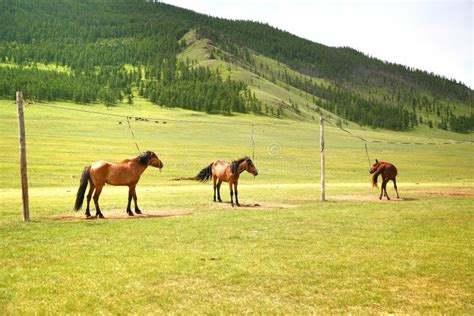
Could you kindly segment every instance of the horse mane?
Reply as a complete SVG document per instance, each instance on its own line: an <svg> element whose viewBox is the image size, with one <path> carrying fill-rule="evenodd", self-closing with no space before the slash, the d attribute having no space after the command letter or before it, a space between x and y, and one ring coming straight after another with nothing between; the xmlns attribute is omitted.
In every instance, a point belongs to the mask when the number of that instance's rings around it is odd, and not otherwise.
<svg viewBox="0 0 474 316"><path fill-rule="evenodd" d="M235 174L237 173L238 167L242 162L248 159L248 157L244 157L239 159L238 159L231 162L231 170L233 174Z"/></svg>
<svg viewBox="0 0 474 316"><path fill-rule="evenodd" d="M151 158L151 152L147 151L140 154L137 158L140 164L144 165L148 165L149 162Z"/></svg>

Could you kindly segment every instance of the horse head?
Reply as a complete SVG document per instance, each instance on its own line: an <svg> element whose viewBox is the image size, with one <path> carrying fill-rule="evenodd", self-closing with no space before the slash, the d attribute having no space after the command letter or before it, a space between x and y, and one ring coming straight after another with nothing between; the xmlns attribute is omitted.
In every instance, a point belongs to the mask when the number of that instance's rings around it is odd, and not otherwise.
<svg viewBox="0 0 474 316"><path fill-rule="evenodd" d="M250 173L256 176L258 175L258 171L257 169L250 158L248 157L247 156L245 160L246 166L245 170Z"/></svg>
<svg viewBox="0 0 474 316"><path fill-rule="evenodd" d="M380 162L376 159L375 158L375 162L369 170L369 173L372 174L379 168L380 164Z"/></svg>
<svg viewBox="0 0 474 316"><path fill-rule="evenodd" d="M140 162L140 163L155 167L161 169L165 166L155 153L151 151L147 151L139 156Z"/></svg>

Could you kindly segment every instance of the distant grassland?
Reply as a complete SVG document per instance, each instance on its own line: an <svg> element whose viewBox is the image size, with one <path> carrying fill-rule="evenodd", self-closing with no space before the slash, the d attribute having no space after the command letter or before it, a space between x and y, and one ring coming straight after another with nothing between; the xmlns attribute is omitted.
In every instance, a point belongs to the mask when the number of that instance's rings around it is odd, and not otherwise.
<svg viewBox="0 0 474 316"><path fill-rule="evenodd" d="M34 62L36 63L26 64L28 65L23 65L21 66L27 69L35 68L39 70L46 71L53 71L66 73L70 74L71 73L71 69L70 68L66 66L62 66L55 64L48 64L40 63ZM16 67L21 67L17 64L13 63L0 63L0 67L11 67L15 68Z"/></svg>
<svg viewBox="0 0 474 316"><path fill-rule="evenodd" d="M167 166L165 178L194 174L213 160L219 158L229 160L252 154L251 137L254 123L255 158L257 165L262 171L258 181L281 182L314 182L319 176L319 122L307 123L288 120L281 120L252 115L237 115L230 117L192 112L179 109L163 109L137 97L133 106L123 105L107 109L104 105L78 105L70 103L55 103L58 105L80 110L90 110L110 114L129 115L158 119L159 123L131 120L131 124L141 150L153 150L158 152ZM30 183L34 186L64 186L71 183L71 177L79 173L84 165L99 159L112 160L121 160L138 154L125 118L115 117L50 108L36 103L25 109L30 176ZM472 180L466 171L472 166L467 154L474 153L472 144L440 145L451 140L458 141L473 140L472 136L435 130L421 129L406 133L359 129L351 125L354 134L379 143L368 143L371 160L376 158L396 163L405 182L445 182L462 183ZM326 139L328 182L369 182L368 163L363 142L330 124L326 124ZM18 184L17 169L18 155L17 116L14 101L1 101L2 125L2 152L6 153L1 169L3 175L0 186L5 188ZM432 142L439 145L391 144L386 142L428 143ZM63 165L60 169L52 173L48 171L50 167L56 165L56 161ZM145 175L144 181L149 184L152 179ZM168 181L159 176L159 181ZM48 180L44 179L47 170Z"/></svg>
<svg viewBox="0 0 474 316"><path fill-rule="evenodd" d="M348 126L353 134L383 143L368 143L370 157L393 162L399 169L398 185L402 200L379 202L377 190L371 188L364 142L326 123L327 203L319 202L319 124L274 119L252 115L219 116L174 109L164 109L136 97L135 104L112 107L58 103L52 105L81 110L154 118L149 121L130 120L140 149L157 151L166 166L161 173L152 168L146 170L137 187L139 203L144 213L171 216L128 220L112 219L125 215L127 188L106 186L100 199L106 220L82 220L83 214L71 211L82 167L98 160L116 161L136 156L138 152L125 119L46 107L36 102L25 109L30 200L32 223L22 224L16 106L13 101L0 101L1 162L0 167L0 314L102 313L106 314L185 313L276 313L280 314L337 313L377 314L384 313L473 313L473 215L474 189L473 144L441 144L450 141L472 141L474 136L420 128L410 132L389 132ZM255 162L260 176L242 175L238 197L243 204L259 206L232 209L227 203L215 205L212 201L212 185L186 181L171 181L174 177L192 176L215 159L229 160L252 154L252 123L255 146ZM229 202L228 187L222 185L223 202ZM387 193L394 199L393 187L390 182Z"/></svg>

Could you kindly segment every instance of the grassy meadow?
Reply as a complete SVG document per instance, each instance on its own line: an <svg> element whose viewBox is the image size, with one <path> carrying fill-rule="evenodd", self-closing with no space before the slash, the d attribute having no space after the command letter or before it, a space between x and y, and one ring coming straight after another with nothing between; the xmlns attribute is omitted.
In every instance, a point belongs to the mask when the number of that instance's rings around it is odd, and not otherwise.
<svg viewBox="0 0 474 316"><path fill-rule="evenodd" d="M395 314L474 314L473 218L474 192L473 165L474 147L473 143L449 143L453 141L474 141L473 136L420 128L409 132L392 132L360 128L354 125L347 127L355 134L375 142L368 143L370 158L393 162L399 169L398 185L401 199L397 199L391 182L387 188L392 201L378 201L378 190L371 188L364 142L330 125L326 125L327 202L319 202L319 127L317 123L283 120L252 115L219 116L174 109L163 109L137 97L134 104L111 107L65 103L35 103L25 108L31 223L22 223L17 120L16 107L13 101L0 101L0 190L0 314L88 314L223 313L308 314L312 313ZM145 216L126 218L127 187L105 186L100 201L105 220L85 220L82 212L71 211L82 168L97 160L117 161L136 156L138 152L125 118L53 108L48 105L120 115L154 118L148 121L130 120L140 150L154 150L166 165L161 172L152 168L145 171L137 187L138 202ZM232 160L252 153L252 122L255 145L255 162L260 176L242 175L239 187L239 200L245 207L230 208L228 186L222 185L223 204L212 203L212 185L171 179L193 175L216 159Z"/></svg>

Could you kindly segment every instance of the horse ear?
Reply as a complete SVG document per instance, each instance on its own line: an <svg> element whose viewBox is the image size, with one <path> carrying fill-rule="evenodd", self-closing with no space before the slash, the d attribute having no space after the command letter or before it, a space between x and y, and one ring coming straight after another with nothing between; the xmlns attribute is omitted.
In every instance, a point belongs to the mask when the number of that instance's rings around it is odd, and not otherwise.
<svg viewBox="0 0 474 316"><path fill-rule="evenodd" d="M376 163L378 163L380 162L376 159L375 158Z"/></svg>

